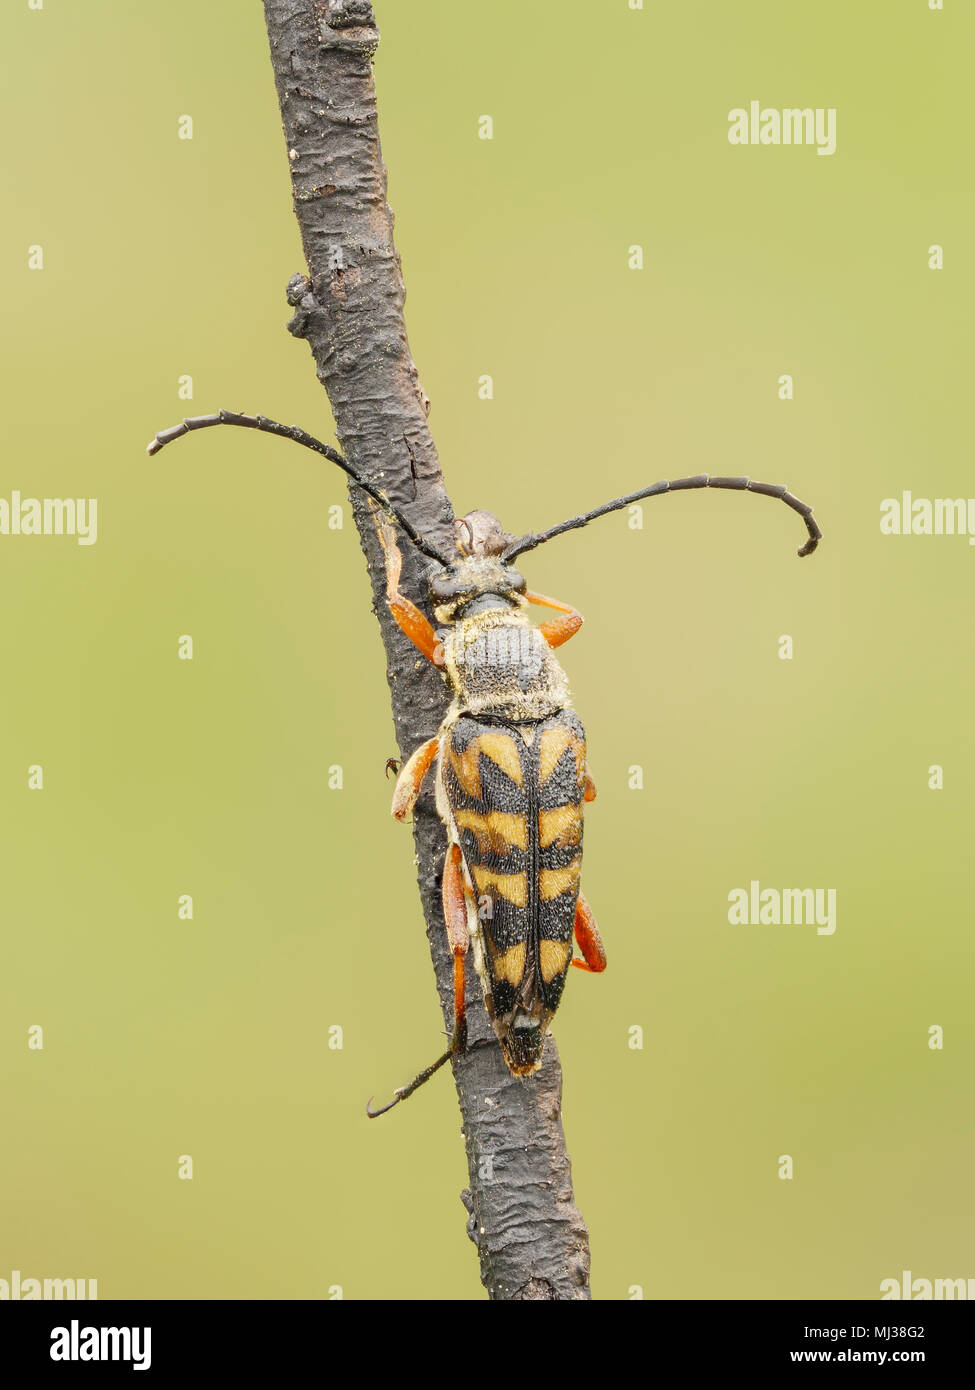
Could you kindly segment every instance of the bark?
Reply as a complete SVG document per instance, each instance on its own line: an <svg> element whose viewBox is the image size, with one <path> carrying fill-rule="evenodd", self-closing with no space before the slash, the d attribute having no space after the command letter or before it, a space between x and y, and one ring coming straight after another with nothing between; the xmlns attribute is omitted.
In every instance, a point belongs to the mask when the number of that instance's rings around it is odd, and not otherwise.
<svg viewBox="0 0 975 1390"><path fill-rule="evenodd" d="M308 342L330 400L342 451L443 551L453 550L452 512L427 419L429 405L410 354L403 314L405 294L380 148L372 65L379 37L369 0L263 0L291 173L295 207L309 272L290 281L287 296L295 311L289 331ZM560 1114L561 1072L554 1038L547 1039L544 1065L536 1077L522 1082L509 1074L490 1026L475 977L468 986L469 1049L453 1062L470 1172L470 1188L461 1195L469 1213L468 1232L478 1249L482 1279L491 1299L558 1299L589 1298L587 1229L574 1202ZM374 591L374 606L385 647L396 737L403 758L436 732L449 704L442 677L403 636L387 611L382 550L361 492L349 491ZM445 1026L452 1027L452 974L439 897L446 838L428 786L418 804L414 824L419 886ZM425 576L429 563L400 537L404 561L401 590L428 612ZM390 1143L398 1111L376 1122L375 1142ZM402 1057L390 1047L390 1068L401 1066ZM424 1104L423 1091L406 1104ZM439 1040L431 1028L431 1057Z"/></svg>

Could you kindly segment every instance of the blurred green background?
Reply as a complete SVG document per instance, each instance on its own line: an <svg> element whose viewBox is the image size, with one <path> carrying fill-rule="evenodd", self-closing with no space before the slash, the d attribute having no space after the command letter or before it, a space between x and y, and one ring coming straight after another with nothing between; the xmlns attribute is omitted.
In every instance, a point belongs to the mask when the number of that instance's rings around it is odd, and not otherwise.
<svg viewBox="0 0 975 1390"><path fill-rule="evenodd" d="M456 509L489 506L514 530L535 529L657 478L707 470L784 481L815 507L827 540L800 563L801 521L765 499L699 493L647 503L642 532L617 515L525 558L530 586L577 604L589 622L565 654L600 796L588 814L584 882L611 959L604 977L574 977L556 1021L577 1198L591 1228L596 1298L878 1298L884 1277L972 1277L972 551L964 539L882 537L878 504L906 488L929 497L973 495L970 436L973 192L967 169L973 17L961 3L819 3L494 3L378 0L381 132L407 285L407 325ZM285 282L303 265L260 5L171 0L165 7L8 3L0 20L6 171L0 278L6 320L1 494L98 497L99 539L0 537L3 739L0 748L4 907L0 985L0 1275L97 1277L101 1297L428 1298L483 1297L458 1195L467 1174L454 1091L445 1077L377 1126L362 1111L432 1056L441 1026L415 885L411 834L391 821L383 762L394 750L381 646L341 477L283 442L219 430L147 460L143 447L156 429L222 406L265 413L329 437L331 416L306 346L286 334ZM837 107L837 150L731 147L727 111L755 99L767 106ZM729 926L727 893L752 881L837 890L838 928ZM346 529L326 529L327 506L341 502ZM929 244L945 246L945 270L928 270ZM29 765L44 765L44 791L27 790ZM176 659L180 634L193 635L195 660ZM795 400L777 398L781 374L794 375ZM778 1178L778 1155L793 1155L795 1179ZM27 270L27 247L39 243L45 269ZM193 1155L194 1180L178 1180L179 1155ZM480 115L494 117L494 140L476 138Z"/></svg>

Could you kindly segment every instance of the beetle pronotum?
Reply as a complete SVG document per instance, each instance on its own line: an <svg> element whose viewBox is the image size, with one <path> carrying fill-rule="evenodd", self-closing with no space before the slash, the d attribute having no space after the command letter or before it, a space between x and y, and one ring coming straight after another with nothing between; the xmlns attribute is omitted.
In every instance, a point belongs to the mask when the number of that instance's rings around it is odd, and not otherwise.
<svg viewBox="0 0 975 1390"><path fill-rule="evenodd" d="M457 550L448 556L420 534L388 498L339 453L303 431L262 417L224 411L188 419L156 435L147 450L151 454L193 430L224 424L255 429L293 440L337 464L378 506L377 524L385 555L388 605L397 625L423 655L443 672L453 698L438 734L420 745L398 771L391 812L399 821L409 819L427 774L434 771L437 809L446 827L448 846L442 882L444 920L454 964L454 1027L448 1049L381 1108L366 1112L374 1118L410 1095L466 1044L465 986L467 953L471 950L489 1015L510 1071L526 1077L541 1065L546 1029L558 1006L570 966L601 973L607 963L596 922L580 889L583 803L596 795L586 770L585 732L571 706L567 677L551 652L579 631L583 617L570 606L529 590L512 561L559 535L642 500L672 492L709 488L751 492L781 500L802 517L809 536L797 554L812 554L822 536L811 508L783 487L735 477L701 475L656 483L521 539L507 535L491 512L475 511L455 523ZM428 574L430 600L439 629L398 589L402 561L392 522L433 565ZM536 628L527 618L529 604L552 609L557 614ZM573 957L573 935L582 955Z"/></svg>

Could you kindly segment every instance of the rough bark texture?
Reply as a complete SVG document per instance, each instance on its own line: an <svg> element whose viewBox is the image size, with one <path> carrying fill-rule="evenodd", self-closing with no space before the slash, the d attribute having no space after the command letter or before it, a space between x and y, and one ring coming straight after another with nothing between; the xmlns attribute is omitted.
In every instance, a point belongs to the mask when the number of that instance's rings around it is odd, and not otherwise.
<svg viewBox="0 0 975 1390"><path fill-rule="evenodd" d="M426 418L429 405L410 354L403 317L404 289L379 142L372 64L379 38L371 5L365 0L263 0L292 177L295 208L310 274L293 276L287 295L295 311L289 330L309 343L329 398L343 450L441 550L453 549L452 512ZM560 1115L561 1073L554 1039L548 1039L543 1070L526 1083L510 1076L497 1045L474 978L468 988L469 1050L453 1063L468 1157L471 1187L461 1195L469 1213L468 1232L478 1248L483 1283L492 1299L588 1299L589 1252L586 1227L574 1203ZM396 737L403 757L436 732L449 703L441 676L398 631L384 600L384 561L369 512L353 488L352 503L373 586L374 604L387 656ZM414 827L420 893L446 1027L452 1024L452 976L440 902L440 880L447 843L429 788L418 802ZM424 576L429 564L403 539L403 592L428 611ZM379 1131L375 1142L395 1142L395 1137ZM395 1127L396 1113L375 1123ZM423 1104L422 1093L407 1104Z"/></svg>

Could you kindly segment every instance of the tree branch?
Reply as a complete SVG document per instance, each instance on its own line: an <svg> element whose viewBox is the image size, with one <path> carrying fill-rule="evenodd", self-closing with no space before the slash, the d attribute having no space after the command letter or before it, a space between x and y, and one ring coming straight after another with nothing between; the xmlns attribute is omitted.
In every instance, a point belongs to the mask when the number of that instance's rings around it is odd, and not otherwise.
<svg viewBox="0 0 975 1390"><path fill-rule="evenodd" d="M292 175L294 204L310 274L292 277L287 297L296 311L288 329L308 342L330 400L342 449L373 483L381 487L422 533L448 552L453 550L452 513L427 420L429 405L410 354L403 316L404 289L380 148L372 64L379 37L369 0L263 0L272 59ZM588 1299L588 1234L572 1195L570 1168L560 1119L561 1073L554 1039L547 1039L543 1069L525 1082L508 1073L476 986L468 1005L470 1048L453 1062L470 1172L468 1232L479 1250L482 1280L492 1299ZM401 634L386 606L383 555L370 512L357 488L349 491L373 587L374 603L386 651L396 737L403 757L436 732L449 704L442 678ZM445 1025L452 1026L452 974L439 894L447 840L428 788L417 805L414 826L420 892ZM427 610L423 559L404 540L402 591Z"/></svg>

